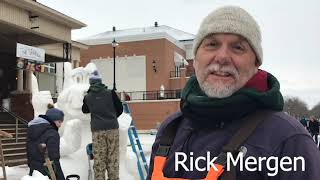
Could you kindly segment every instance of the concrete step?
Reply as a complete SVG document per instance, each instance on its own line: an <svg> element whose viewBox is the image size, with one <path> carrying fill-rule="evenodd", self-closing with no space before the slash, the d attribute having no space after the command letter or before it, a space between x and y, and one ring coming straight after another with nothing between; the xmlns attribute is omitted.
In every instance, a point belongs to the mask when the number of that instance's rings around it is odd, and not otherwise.
<svg viewBox="0 0 320 180"><path fill-rule="evenodd" d="M22 147L26 147L26 142L20 142L16 143L4 143L6 144L2 143L3 150L4 149L17 148Z"/></svg>
<svg viewBox="0 0 320 180"><path fill-rule="evenodd" d="M16 128L14 127L3 127L2 129L0 124L0 130L2 130L9 133L12 133L16 131ZM27 132L27 127L23 127L19 126L18 128L18 132Z"/></svg>
<svg viewBox="0 0 320 180"><path fill-rule="evenodd" d="M9 154L4 154L4 157L5 161L12 160L20 159L27 158L27 153L25 152L21 153L17 153Z"/></svg>
<svg viewBox="0 0 320 180"><path fill-rule="evenodd" d="M27 137L27 132L18 132L18 137ZM16 137L16 133L9 133L15 138Z"/></svg>
<svg viewBox="0 0 320 180"><path fill-rule="evenodd" d="M20 158L22 159L7 160L5 160L5 165L10 167L15 166L26 164L27 164L27 158ZM1 163L0 161L0 165L1 167Z"/></svg>
<svg viewBox="0 0 320 180"><path fill-rule="evenodd" d="M14 127L0 127L0 130L4 131L12 135L13 135L14 138L16 133L16 128ZM18 130L18 136L25 137L27 136L27 128L25 127L19 127Z"/></svg>
<svg viewBox="0 0 320 180"><path fill-rule="evenodd" d="M16 143L16 139L14 138L3 138L2 141L3 144L12 143ZM18 137L18 142L26 142L27 138L25 137Z"/></svg>
<svg viewBox="0 0 320 180"><path fill-rule="evenodd" d="M5 148L4 147L3 152L6 156L8 154L12 154L25 153L26 151L26 147L14 147L10 148Z"/></svg>
<svg viewBox="0 0 320 180"><path fill-rule="evenodd" d="M1 124L0 122L0 129L3 131L5 131L9 133L17 131L16 130L16 125L14 124ZM18 130L19 132L22 131L26 132L28 129L28 125L22 124L18 124Z"/></svg>
<svg viewBox="0 0 320 180"><path fill-rule="evenodd" d="M2 123L2 120L0 120L0 127L6 128L7 127L11 127L15 128L16 126L16 122L6 123ZM28 125L27 124L23 124L19 122L18 125L20 127L28 127Z"/></svg>

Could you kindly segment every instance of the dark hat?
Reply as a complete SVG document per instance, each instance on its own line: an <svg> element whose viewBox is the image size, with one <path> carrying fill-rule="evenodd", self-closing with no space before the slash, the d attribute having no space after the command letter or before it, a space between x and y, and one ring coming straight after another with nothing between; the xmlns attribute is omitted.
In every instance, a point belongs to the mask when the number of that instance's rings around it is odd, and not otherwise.
<svg viewBox="0 0 320 180"><path fill-rule="evenodd" d="M47 110L46 115L47 116L49 121L55 121L59 120L63 121L64 119L64 115L63 111L60 110L56 108L51 108Z"/></svg>
<svg viewBox="0 0 320 180"><path fill-rule="evenodd" d="M90 84L93 84L98 82L101 83L102 81L102 80L97 70L95 70L91 75L89 81Z"/></svg>

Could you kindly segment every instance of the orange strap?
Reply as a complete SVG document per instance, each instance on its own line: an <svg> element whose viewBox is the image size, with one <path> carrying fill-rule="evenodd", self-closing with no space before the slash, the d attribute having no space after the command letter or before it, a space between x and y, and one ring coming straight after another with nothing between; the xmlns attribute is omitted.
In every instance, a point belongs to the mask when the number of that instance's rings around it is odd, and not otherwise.
<svg viewBox="0 0 320 180"><path fill-rule="evenodd" d="M223 166L219 164L215 164L216 169L217 167L217 172L212 166L211 168L207 175L207 177L203 180L218 180L218 179L222 174L224 171L224 166Z"/></svg>
<svg viewBox="0 0 320 180"><path fill-rule="evenodd" d="M167 158L162 156L155 156L154 161L154 166L151 180L186 180L182 178L168 178L164 176L163 171Z"/></svg>
<svg viewBox="0 0 320 180"><path fill-rule="evenodd" d="M155 156L154 161L154 165L151 180L187 180L189 179L179 178L169 178L165 177L163 171L167 158L162 156ZM208 176L204 179L202 180L218 180L218 179L224 171L224 167L222 165L216 164L215 165L218 170L217 172L214 168L211 168L207 175Z"/></svg>

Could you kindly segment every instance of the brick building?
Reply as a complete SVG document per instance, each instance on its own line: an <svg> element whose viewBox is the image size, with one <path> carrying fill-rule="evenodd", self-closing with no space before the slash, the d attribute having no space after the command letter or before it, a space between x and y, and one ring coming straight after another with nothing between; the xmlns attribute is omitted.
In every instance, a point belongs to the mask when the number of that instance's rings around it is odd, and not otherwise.
<svg viewBox="0 0 320 180"><path fill-rule="evenodd" d="M193 59L192 52L192 46L194 35L163 25L159 26L157 22L153 26L149 27L120 30L115 29L80 40L79 41L90 46L87 50L81 50L81 65L84 66L90 62L95 63L102 76L103 81L108 87L113 88L114 59L115 61L115 82L117 91L123 96L124 92L130 96L130 101L128 101L134 119L136 124L139 129L147 129L154 128L158 122L160 122L169 115L179 109L180 95L181 90L184 86L189 76L193 74L193 70L192 63ZM116 47L111 46L113 41L117 43Z"/></svg>

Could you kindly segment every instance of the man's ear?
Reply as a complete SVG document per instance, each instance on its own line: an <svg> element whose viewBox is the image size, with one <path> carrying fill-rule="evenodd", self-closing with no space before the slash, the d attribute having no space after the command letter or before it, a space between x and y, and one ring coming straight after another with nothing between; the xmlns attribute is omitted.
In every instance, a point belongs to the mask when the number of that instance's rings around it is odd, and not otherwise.
<svg viewBox="0 0 320 180"><path fill-rule="evenodd" d="M258 58L257 60L256 58L255 65L258 69L261 65L262 64L259 64Z"/></svg>

